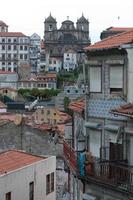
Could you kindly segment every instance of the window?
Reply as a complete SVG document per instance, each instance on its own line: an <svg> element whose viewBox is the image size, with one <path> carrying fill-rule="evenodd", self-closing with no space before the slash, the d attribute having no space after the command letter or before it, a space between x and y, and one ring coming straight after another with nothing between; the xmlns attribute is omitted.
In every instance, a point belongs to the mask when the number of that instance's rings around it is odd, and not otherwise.
<svg viewBox="0 0 133 200"><path fill-rule="evenodd" d="M52 61L50 59L49 64L52 64Z"/></svg>
<svg viewBox="0 0 133 200"><path fill-rule="evenodd" d="M30 182L29 185L29 200L34 200L34 182Z"/></svg>
<svg viewBox="0 0 133 200"><path fill-rule="evenodd" d="M5 45L2 45L2 50L5 50Z"/></svg>
<svg viewBox="0 0 133 200"><path fill-rule="evenodd" d="M110 90L111 94L113 92L122 92L123 86L123 66L114 66L110 67Z"/></svg>
<svg viewBox="0 0 133 200"><path fill-rule="evenodd" d="M47 110L47 115L50 114L50 110Z"/></svg>
<svg viewBox="0 0 133 200"><path fill-rule="evenodd" d="M11 50L11 45L8 45L8 50Z"/></svg>
<svg viewBox="0 0 133 200"><path fill-rule="evenodd" d="M2 60L5 60L5 54L2 54Z"/></svg>
<svg viewBox="0 0 133 200"><path fill-rule="evenodd" d="M8 42L11 43L11 39L9 37Z"/></svg>
<svg viewBox="0 0 133 200"><path fill-rule="evenodd" d="M49 31L52 31L52 25L50 23L49 27Z"/></svg>
<svg viewBox="0 0 133 200"><path fill-rule="evenodd" d="M13 47L14 50L17 50L17 46L15 44Z"/></svg>
<svg viewBox="0 0 133 200"><path fill-rule="evenodd" d="M5 43L5 39L3 37L2 42L3 43Z"/></svg>
<svg viewBox="0 0 133 200"><path fill-rule="evenodd" d="M11 59L11 54L8 54L8 59Z"/></svg>
<svg viewBox="0 0 133 200"><path fill-rule="evenodd" d="M54 64L56 64L56 60L54 60Z"/></svg>
<svg viewBox="0 0 133 200"><path fill-rule="evenodd" d="M51 175L51 192L55 191L54 190L54 172L52 172Z"/></svg>
<svg viewBox="0 0 133 200"><path fill-rule="evenodd" d="M9 193L6 193L5 198L5 200L11 200L11 192L7 192Z"/></svg>
<svg viewBox="0 0 133 200"><path fill-rule="evenodd" d="M5 67L2 67L2 71L5 71Z"/></svg>
<svg viewBox="0 0 133 200"><path fill-rule="evenodd" d="M11 65L11 62L8 62L8 65Z"/></svg>
<svg viewBox="0 0 133 200"><path fill-rule="evenodd" d="M13 42L16 43L17 41L17 39L14 39Z"/></svg>
<svg viewBox="0 0 133 200"><path fill-rule="evenodd" d="M24 56L25 61L26 60L27 60L28 57L26 53Z"/></svg>
<svg viewBox="0 0 133 200"><path fill-rule="evenodd" d="M47 195L52 192L54 191L54 172L53 172L50 174L46 175L46 193Z"/></svg>
<svg viewBox="0 0 133 200"><path fill-rule="evenodd" d="M24 46L24 50L27 50L28 49L27 46Z"/></svg>
<svg viewBox="0 0 133 200"><path fill-rule="evenodd" d="M21 44L20 49L21 50L23 50L23 46Z"/></svg>
<svg viewBox="0 0 133 200"><path fill-rule="evenodd" d="M17 54L15 54L13 56L15 60L17 58Z"/></svg>
<svg viewBox="0 0 133 200"><path fill-rule="evenodd" d="M14 68L14 72L17 72L17 68L15 66Z"/></svg>
<svg viewBox="0 0 133 200"><path fill-rule="evenodd" d="M101 67L90 67L90 92L101 92Z"/></svg>
<svg viewBox="0 0 133 200"><path fill-rule="evenodd" d="M2 62L2 65L5 65L5 62Z"/></svg>
<svg viewBox="0 0 133 200"><path fill-rule="evenodd" d="M11 67L8 67L8 71L11 71Z"/></svg>
<svg viewBox="0 0 133 200"><path fill-rule="evenodd" d="M42 108L41 113L42 114L44 114L44 110Z"/></svg>
<svg viewBox="0 0 133 200"><path fill-rule="evenodd" d="M49 194L50 192L50 175L49 173L46 177L46 194Z"/></svg>
<svg viewBox="0 0 133 200"><path fill-rule="evenodd" d="M23 54L20 54L20 59L23 59Z"/></svg>

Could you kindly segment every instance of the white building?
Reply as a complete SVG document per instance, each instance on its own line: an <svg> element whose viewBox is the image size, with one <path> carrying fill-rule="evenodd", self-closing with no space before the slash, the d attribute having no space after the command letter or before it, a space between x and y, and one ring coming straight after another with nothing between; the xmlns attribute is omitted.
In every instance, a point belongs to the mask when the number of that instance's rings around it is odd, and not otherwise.
<svg viewBox="0 0 133 200"><path fill-rule="evenodd" d="M40 64L40 55L41 43L41 39L39 35L35 33L34 34L30 36L30 59L31 69L31 73L35 73L39 72Z"/></svg>
<svg viewBox="0 0 133 200"><path fill-rule="evenodd" d="M59 72L61 70L62 66L62 62L60 58L52 57L50 57L49 60L49 65L47 70L50 71L54 71Z"/></svg>
<svg viewBox="0 0 133 200"><path fill-rule="evenodd" d="M7 111L7 107L4 103L0 101L0 113L6 113Z"/></svg>
<svg viewBox="0 0 133 200"><path fill-rule="evenodd" d="M10 88L17 89L18 75L16 72L5 71L1 71L0 69L0 88Z"/></svg>
<svg viewBox="0 0 133 200"><path fill-rule="evenodd" d="M77 57L76 52L75 52L71 50L70 50L65 53L64 54L63 68L67 71L74 70L76 68L77 62Z"/></svg>
<svg viewBox="0 0 133 200"><path fill-rule="evenodd" d="M17 71L17 69L21 63L22 64L25 63L25 64L29 64L29 37L20 32L8 32L8 27L4 22L0 21L0 70L5 71Z"/></svg>
<svg viewBox="0 0 133 200"><path fill-rule="evenodd" d="M56 160L54 156L46 157L32 155L21 151L13 150L7 150L9 151L2 152L0 155L0 199L3 200L18 200L16 199L23 200L44 200L42 199L49 200L54 200L56 199L55 184L56 175L55 177L56 164Z"/></svg>

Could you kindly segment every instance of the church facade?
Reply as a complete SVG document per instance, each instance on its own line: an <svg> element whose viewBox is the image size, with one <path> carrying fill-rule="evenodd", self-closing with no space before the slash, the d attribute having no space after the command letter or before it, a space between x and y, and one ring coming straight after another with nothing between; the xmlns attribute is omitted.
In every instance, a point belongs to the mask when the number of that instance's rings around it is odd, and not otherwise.
<svg viewBox="0 0 133 200"><path fill-rule="evenodd" d="M61 26L58 30L57 26L57 22L55 18L53 18L51 14L45 19L44 26L44 38L45 42L46 58L46 65L49 65L49 60L53 58L57 58L61 60L63 65L63 61L64 53L65 53L71 50L77 53L77 52L82 50L85 47L90 44L89 31L89 21L82 15L77 21L75 26L74 22L73 22L67 18L67 20L63 21Z"/></svg>

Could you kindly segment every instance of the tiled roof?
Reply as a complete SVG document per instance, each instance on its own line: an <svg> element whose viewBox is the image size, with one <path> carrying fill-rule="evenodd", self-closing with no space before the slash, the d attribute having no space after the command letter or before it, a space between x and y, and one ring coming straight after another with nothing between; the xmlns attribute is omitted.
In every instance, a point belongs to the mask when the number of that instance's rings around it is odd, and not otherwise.
<svg viewBox="0 0 133 200"><path fill-rule="evenodd" d="M120 34L118 34L114 36L109 37L98 42L96 42L96 43L85 48L86 51L92 51L104 49L115 48L121 47L119 46L124 44L131 43L133 42L133 30L131 30Z"/></svg>
<svg viewBox="0 0 133 200"><path fill-rule="evenodd" d="M133 27L110 27L105 30L111 31L115 31L118 32L116 31L121 32L133 30Z"/></svg>
<svg viewBox="0 0 133 200"><path fill-rule="evenodd" d="M2 87L1 89L0 87L0 91L3 90L7 90L17 92L17 90L13 88L6 87Z"/></svg>
<svg viewBox="0 0 133 200"><path fill-rule="evenodd" d="M1 116L0 114L0 120L10 121L14 122L15 118L15 115L6 114L2 114Z"/></svg>
<svg viewBox="0 0 133 200"><path fill-rule="evenodd" d="M0 26L4 26L8 27L8 25L4 22L0 20Z"/></svg>
<svg viewBox="0 0 133 200"><path fill-rule="evenodd" d="M0 70L0 74L18 74L16 72L6 71L4 71Z"/></svg>
<svg viewBox="0 0 133 200"><path fill-rule="evenodd" d="M43 157L35 156L21 151L13 150L8 150L8 151L0 153L0 175L5 174L10 172L27 166L42 160L44 159Z"/></svg>
<svg viewBox="0 0 133 200"><path fill-rule="evenodd" d="M116 109L112 109L111 112L112 113L121 115L133 118L133 104L129 103L127 104L125 104L115 108Z"/></svg>
<svg viewBox="0 0 133 200"><path fill-rule="evenodd" d="M7 107L4 103L0 101L0 108L7 108Z"/></svg>
<svg viewBox="0 0 133 200"><path fill-rule="evenodd" d="M72 102L70 103L68 108L73 111L81 113L83 110L84 112L85 106L85 100L83 99L79 99L81 100L78 100L74 102Z"/></svg>
<svg viewBox="0 0 133 200"><path fill-rule="evenodd" d="M26 35L22 34L24 33L18 32L0 32L0 37L26 37Z"/></svg>
<svg viewBox="0 0 133 200"><path fill-rule="evenodd" d="M56 76L56 73L49 73L42 75L43 74L38 75L37 78L41 77L52 78L56 78L57 74Z"/></svg>
<svg viewBox="0 0 133 200"><path fill-rule="evenodd" d="M57 112L64 121L64 123L65 123L71 120L71 116L66 113L65 113L58 111Z"/></svg>

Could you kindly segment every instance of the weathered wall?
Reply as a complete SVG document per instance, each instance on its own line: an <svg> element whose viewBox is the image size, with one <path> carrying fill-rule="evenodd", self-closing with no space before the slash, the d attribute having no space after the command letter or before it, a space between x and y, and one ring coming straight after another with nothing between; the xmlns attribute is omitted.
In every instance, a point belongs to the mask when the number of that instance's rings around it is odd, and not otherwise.
<svg viewBox="0 0 133 200"><path fill-rule="evenodd" d="M24 125L22 126L17 126L12 123L9 123L3 126L0 126L0 150L12 148L15 148L25 150L25 151L37 154L49 155L62 156L62 145L57 143L56 145L50 138L50 134L48 132L40 131Z"/></svg>

